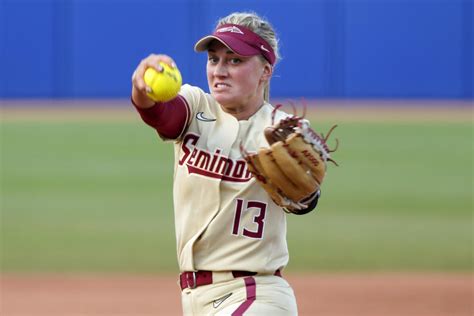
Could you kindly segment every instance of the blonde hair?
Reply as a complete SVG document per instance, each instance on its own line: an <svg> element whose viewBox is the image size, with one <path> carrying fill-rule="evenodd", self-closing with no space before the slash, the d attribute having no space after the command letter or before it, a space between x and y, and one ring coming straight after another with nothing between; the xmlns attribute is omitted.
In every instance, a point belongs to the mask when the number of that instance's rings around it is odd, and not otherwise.
<svg viewBox="0 0 474 316"><path fill-rule="evenodd" d="M217 24L216 28L224 24L234 24L243 26L251 30L257 34L261 37L273 48L276 58L274 65L276 65L281 58L279 51L279 40L273 27L266 19L261 17L254 12L234 12L227 16L220 19ZM264 91L264 100L269 102L270 94L270 79L266 84ZM263 62L269 62L262 56L260 56Z"/></svg>

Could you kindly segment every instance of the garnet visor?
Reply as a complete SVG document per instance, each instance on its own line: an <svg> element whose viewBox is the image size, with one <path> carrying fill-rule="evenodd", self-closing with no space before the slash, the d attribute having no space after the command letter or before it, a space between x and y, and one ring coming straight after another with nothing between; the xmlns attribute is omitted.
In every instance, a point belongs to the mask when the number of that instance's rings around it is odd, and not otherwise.
<svg viewBox="0 0 474 316"><path fill-rule="evenodd" d="M262 55L271 65L274 65L276 58L273 48L261 37L247 28L239 25L231 24L224 24L217 28L212 35L209 35L202 38L196 43L194 49L198 52L207 51L209 44L214 40L218 40L228 48L238 55L247 57L248 56Z"/></svg>

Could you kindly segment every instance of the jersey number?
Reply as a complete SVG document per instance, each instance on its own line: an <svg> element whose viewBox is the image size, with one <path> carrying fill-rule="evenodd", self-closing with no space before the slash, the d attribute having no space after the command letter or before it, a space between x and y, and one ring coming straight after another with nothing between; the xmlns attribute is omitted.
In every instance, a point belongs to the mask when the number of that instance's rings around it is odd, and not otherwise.
<svg viewBox="0 0 474 316"><path fill-rule="evenodd" d="M255 232L244 227L243 226L242 235L250 238L254 238L258 239L262 238L264 229L264 222L266 211L267 204L259 201L248 201L245 210L244 209L244 199L236 199L236 207L234 220L232 234L235 235L239 235L240 227L240 223L243 211L245 211L256 210L256 214L253 218L253 222L257 224L257 228Z"/></svg>

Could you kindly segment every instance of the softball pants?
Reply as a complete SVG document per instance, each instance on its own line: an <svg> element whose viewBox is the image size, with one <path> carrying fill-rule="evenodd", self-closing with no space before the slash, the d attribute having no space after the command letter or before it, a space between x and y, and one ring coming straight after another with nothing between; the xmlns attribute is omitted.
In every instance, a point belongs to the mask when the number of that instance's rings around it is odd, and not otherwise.
<svg viewBox="0 0 474 316"><path fill-rule="evenodd" d="M296 300L292 289L285 279L279 276L271 275L258 275L234 278L231 272L213 272L213 283L194 288L184 288L182 291L182 301L183 315L187 316L214 315L218 316L229 315L298 315L297 309Z"/></svg>

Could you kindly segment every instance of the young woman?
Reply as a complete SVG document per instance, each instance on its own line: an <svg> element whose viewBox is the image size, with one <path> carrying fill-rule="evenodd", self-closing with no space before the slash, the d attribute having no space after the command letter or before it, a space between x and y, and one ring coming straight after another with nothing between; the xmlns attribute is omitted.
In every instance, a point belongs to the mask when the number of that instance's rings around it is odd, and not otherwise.
<svg viewBox="0 0 474 316"><path fill-rule="evenodd" d="M208 52L207 75L210 94L197 87L184 84L178 96L169 102L155 103L147 97L143 74L147 68L153 67L161 71L158 62L163 61L174 67L174 62L169 56L153 54L141 61L133 75L132 101L144 121L155 129L162 139L174 142L175 154L173 194L180 282L184 315L297 315L296 301L293 290L280 274L289 261L286 239L286 213L270 197L252 177L241 154L240 146L251 152L268 146L263 130L272 123L272 111L276 116L276 121L287 116L284 112L276 111L269 101L269 86L274 67L279 58L277 37L271 25L256 13L231 13L218 21L214 33L201 39L195 45L195 51ZM314 198L307 203L307 213L315 208L319 195L314 193Z"/></svg>

